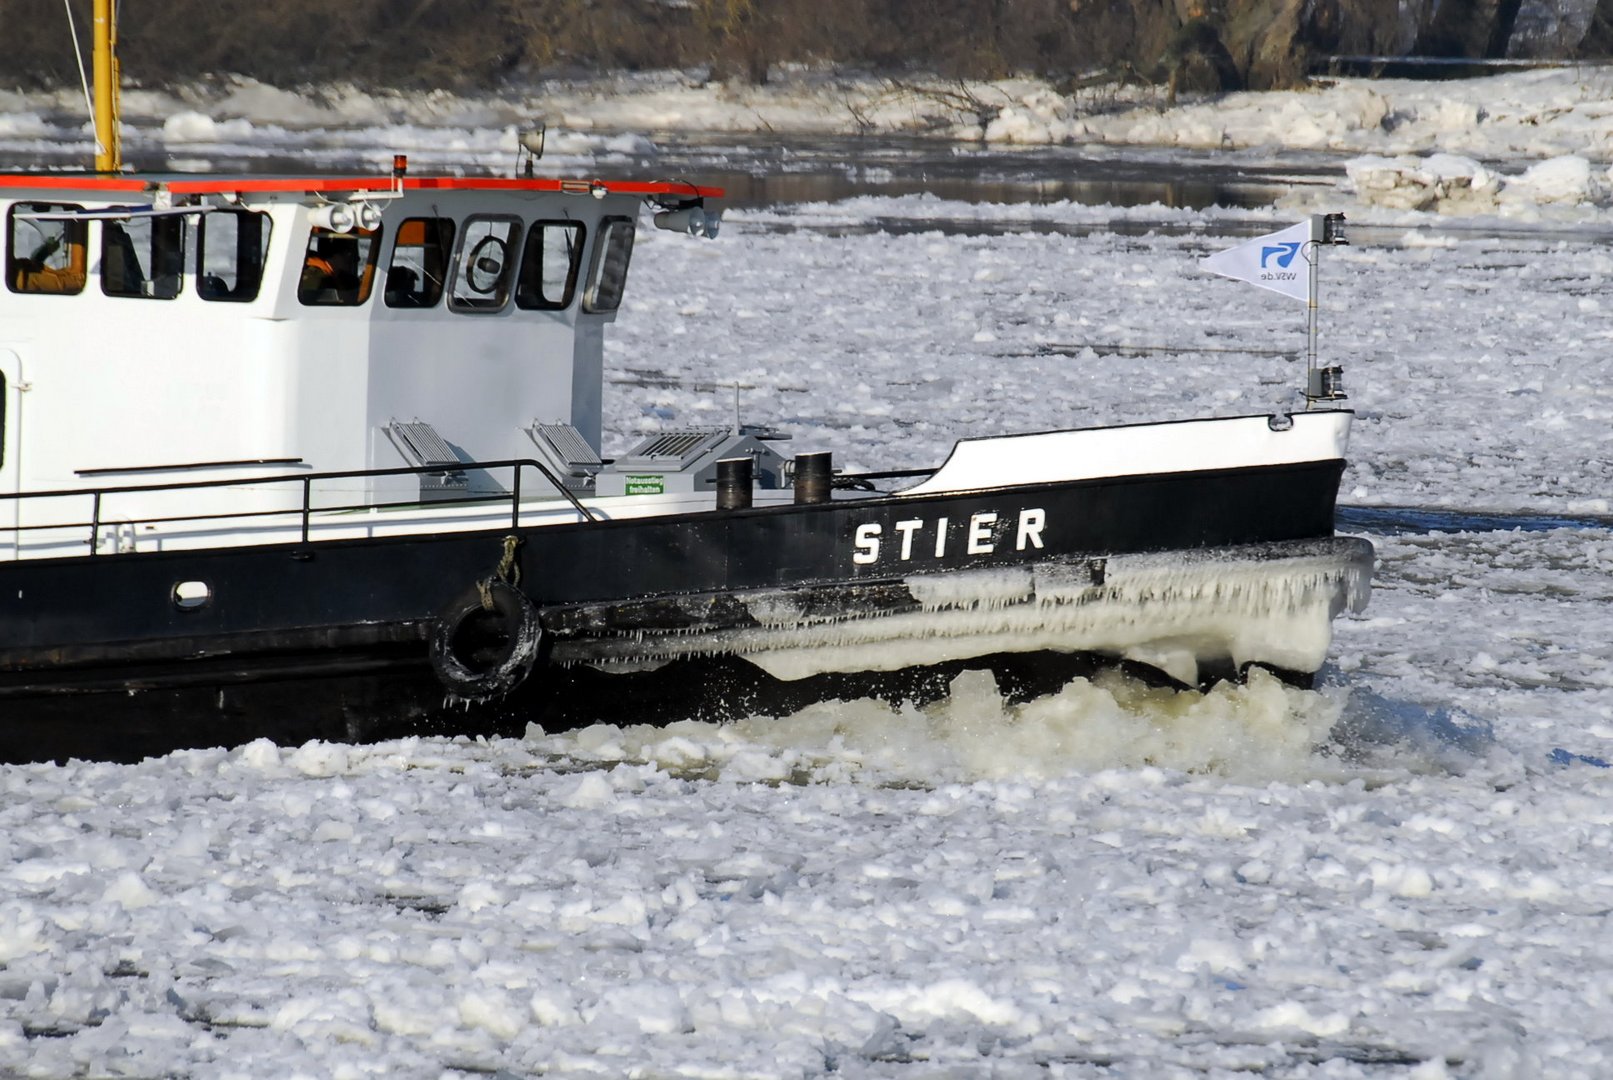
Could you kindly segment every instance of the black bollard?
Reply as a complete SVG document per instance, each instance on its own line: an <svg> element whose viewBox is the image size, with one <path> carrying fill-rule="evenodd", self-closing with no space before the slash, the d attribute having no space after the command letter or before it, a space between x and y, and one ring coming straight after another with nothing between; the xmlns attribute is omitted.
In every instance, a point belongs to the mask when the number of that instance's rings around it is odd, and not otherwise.
<svg viewBox="0 0 1613 1080"><path fill-rule="evenodd" d="M734 510L750 508L752 504L753 486L752 473L753 461L750 457L720 459L717 464L717 485L716 506L717 510Z"/></svg>
<svg viewBox="0 0 1613 1080"><path fill-rule="evenodd" d="M796 455L794 462L794 501L798 506L823 503L831 501L832 479L832 452L818 452Z"/></svg>

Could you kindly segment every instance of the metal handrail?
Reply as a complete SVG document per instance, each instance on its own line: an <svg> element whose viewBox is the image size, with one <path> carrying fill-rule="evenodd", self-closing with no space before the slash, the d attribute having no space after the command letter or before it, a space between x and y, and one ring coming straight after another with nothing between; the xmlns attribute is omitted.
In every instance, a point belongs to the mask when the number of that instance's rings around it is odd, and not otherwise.
<svg viewBox="0 0 1613 1080"><path fill-rule="evenodd" d="M489 462L466 461L452 464L295 474L266 475L244 478L131 485L103 488L58 489L45 491L0 493L0 503L75 497L91 499L91 519L38 525L17 524L5 530L17 532L89 528L91 555L99 554L97 540L101 527L104 501L111 496L178 491L215 490L296 482L302 485L301 507L294 510L246 510L222 513L173 515L118 521L121 526L299 515L302 543L310 542L310 522L315 510L312 504L312 486L318 481L368 479L389 476L439 474L472 470L488 471L507 468L512 470L512 489L508 494L470 495L433 500L434 505L470 505L511 501L511 528L519 527L522 471L528 467L535 468L588 523L600 521L545 464L534 459L509 459ZM362 502L319 507L318 513L339 513L360 510L387 510L422 505L416 500L393 502Z"/></svg>
<svg viewBox="0 0 1613 1080"><path fill-rule="evenodd" d="M307 504L297 509L239 510L205 514L166 515L148 518L118 518L115 523L119 525L132 525L186 523L265 517L280 517L295 514L310 518L314 513L340 513L358 510L392 510L425 505L419 499L393 502L371 502L323 505L315 508ZM74 521L0 526L5 531L27 532L65 529L103 523L97 511L92 522ZM488 494L432 499L431 506L454 506L506 501L512 497L508 494ZM86 491L78 494L89 496L101 494Z"/></svg>

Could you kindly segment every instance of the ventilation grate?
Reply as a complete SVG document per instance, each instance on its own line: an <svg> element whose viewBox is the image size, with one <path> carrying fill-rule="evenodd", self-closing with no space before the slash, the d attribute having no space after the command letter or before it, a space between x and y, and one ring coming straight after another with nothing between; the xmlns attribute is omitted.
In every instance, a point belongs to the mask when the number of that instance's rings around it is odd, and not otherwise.
<svg viewBox="0 0 1613 1080"><path fill-rule="evenodd" d="M728 439L731 433L724 429L694 429L663 433L651 436L630 450L620 461L619 465L631 464L664 466L669 464L678 470L694 462L703 454Z"/></svg>
<svg viewBox="0 0 1613 1080"><path fill-rule="evenodd" d="M595 471L603 464L602 460L577 429L571 424L557 422L553 423L534 423L528 432L538 445L548 449L571 469L582 468Z"/></svg>
<svg viewBox="0 0 1613 1080"><path fill-rule="evenodd" d="M450 445L441 437L429 423L417 419L410 421L391 420L386 429L397 446L419 466L457 468L462 462Z"/></svg>

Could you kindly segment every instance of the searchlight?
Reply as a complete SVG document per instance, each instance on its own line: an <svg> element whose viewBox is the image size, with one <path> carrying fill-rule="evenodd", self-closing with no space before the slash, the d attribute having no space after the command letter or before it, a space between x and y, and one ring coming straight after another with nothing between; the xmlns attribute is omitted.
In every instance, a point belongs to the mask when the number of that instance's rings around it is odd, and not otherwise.
<svg viewBox="0 0 1613 1080"><path fill-rule="evenodd" d="M654 214L654 223L657 228L694 236L703 236L708 239L715 239L720 229L722 211L718 209L707 211L702 200L697 200L687 205L661 210Z"/></svg>

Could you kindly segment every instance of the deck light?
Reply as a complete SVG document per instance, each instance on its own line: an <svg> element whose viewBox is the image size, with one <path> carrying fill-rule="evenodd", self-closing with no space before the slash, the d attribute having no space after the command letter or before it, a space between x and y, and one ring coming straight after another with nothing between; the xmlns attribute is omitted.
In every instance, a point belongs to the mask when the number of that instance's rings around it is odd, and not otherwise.
<svg viewBox="0 0 1613 1080"><path fill-rule="evenodd" d="M392 174L394 178L400 179L407 173L408 165L408 159L406 155L402 154L394 154L392 162Z"/></svg>
<svg viewBox="0 0 1613 1080"><path fill-rule="evenodd" d="M546 122L539 120L532 129L523 131L518 134L518 172L528 178L534 177L535 163L543 155L546 135Z"/></svg>

